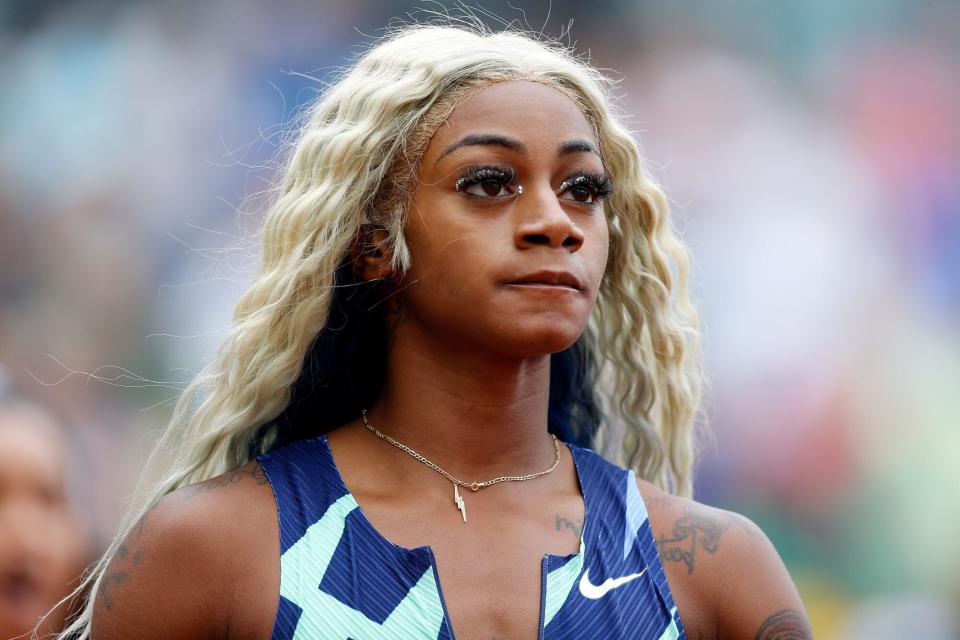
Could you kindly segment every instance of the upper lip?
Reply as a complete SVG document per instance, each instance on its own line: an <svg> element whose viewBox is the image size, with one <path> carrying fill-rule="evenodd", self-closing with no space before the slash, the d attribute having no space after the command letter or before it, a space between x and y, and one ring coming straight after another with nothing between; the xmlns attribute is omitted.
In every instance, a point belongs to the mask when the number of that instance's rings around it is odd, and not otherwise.
<svg viewBox="0 0 960 640"><path fill-rule="evenodd" d="M580 280L574 275L568 271L551 269L542 269L509 281L507 284L543 284L556 286L559 285L565 285L576 289L579 291L583 291L583 286Z"/></svg>

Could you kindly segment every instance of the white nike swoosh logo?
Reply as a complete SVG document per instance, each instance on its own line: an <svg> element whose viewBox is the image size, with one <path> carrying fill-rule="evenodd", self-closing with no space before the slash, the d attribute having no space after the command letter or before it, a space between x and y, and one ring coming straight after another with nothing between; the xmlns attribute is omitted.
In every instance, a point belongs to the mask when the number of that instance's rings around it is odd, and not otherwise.
<svg viewBox="0 0 960 640"><path fill-rule="evenodd" d="M598 599L602 597L611 590L631 581L643 575L647 568L638 573L616 578L609 578L599 585L595 585L590 582L588 577L589 569L584 572L579 583L579 589L581 594L585 597L591 599Z"/></svg>

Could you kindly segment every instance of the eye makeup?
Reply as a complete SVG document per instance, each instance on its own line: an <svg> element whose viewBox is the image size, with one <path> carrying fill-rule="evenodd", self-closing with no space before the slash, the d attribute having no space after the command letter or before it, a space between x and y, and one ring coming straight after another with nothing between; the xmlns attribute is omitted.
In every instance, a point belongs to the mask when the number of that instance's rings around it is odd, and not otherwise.
<svg viewBox="0 0 960 640"><path fill-rule="evenodd" d="M586 204L593 204L613 193L613 184L609 177L604 173L588 171L579 171L566 178L561 184L559 189L561 193L568 192L574 196L573 200ZM585 199L580 199L581 195Z"/></svg>
<svg viewBox="0 0 960 640"><path fill-rule="evenodd" d="M479 194L468 193L465 191L474 185L480 185L487 197L496 197L501 189L512 184L516 174L514 169L505 166L483 165L470 167L455 181L455 189L468 195L476 195L480 197ZM493 190L495 193L489 193L488 189Z"/></svg>
<svg viewBox="0 0 960 640"><path fill-rule="evenodd" d="M455 181L455 189L468 197L483 198L502 198L522 194L522 186L514 184L517 172L512 167L493 165L477 165L466 169ZM603 171L580 170L568 175L560 184L557 194L561 200L593 206L613 192L613 183Z"/></svg>

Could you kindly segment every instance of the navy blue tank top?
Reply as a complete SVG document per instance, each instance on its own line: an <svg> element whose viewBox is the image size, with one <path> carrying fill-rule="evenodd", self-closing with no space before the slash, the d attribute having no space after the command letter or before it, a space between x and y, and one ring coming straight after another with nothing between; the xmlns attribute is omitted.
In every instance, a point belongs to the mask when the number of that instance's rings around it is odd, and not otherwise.
<svg viewBox="0 0 960 640"><path fill-rule="evenodd" d="M454 635L437 576L436 560L430 547L406 548L394 544L378 533L359 508L336 467L325 435L291 444L257 457L273 489L279 516L281 564L280 596L272 640L388 640L453 639ZM546 554L542 560L539 639L570 639L686 639L685 632L659 559L647 512L632 471L616 466L590 450L566 443L572 454L586 507L579 552L564 556Z"/></svg>

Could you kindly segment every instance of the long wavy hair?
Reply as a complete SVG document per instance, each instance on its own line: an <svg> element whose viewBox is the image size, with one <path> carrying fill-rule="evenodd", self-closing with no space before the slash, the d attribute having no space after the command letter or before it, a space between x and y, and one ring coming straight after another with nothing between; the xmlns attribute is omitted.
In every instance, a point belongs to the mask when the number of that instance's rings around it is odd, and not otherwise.
<svg viewBox="0 0 960 640"><path fill-rule="evenodd" d="M364 283L354 274L352 263L369 227L385 229L395 273L403 275L412 260L402 232L418 163L433 133L470 94L499 81L532 80L561 90L577 104L596 135L604 165L617 189L603 204L610 232L608 266L586 331L572 347L551 357L549 428L562 439L593 448L669 492L691 496L696 455L695 430L704 383L698 315L688 296L688 254L674 231L664 194L647 172L636 142L621 122L611 80L558 41L513 29L493 32L479 25L406 25L390 31L336 79L306 113L289 153L286 169L262 228L262 260L255 279L239 300L231 328L215 357L184 391L149 460L117 538L85 578L91 591L84 611L63 634L85 639L103 572L123 538L150 507L172 490L222 474L277 446L329 430L356 417L382 393L388 344L381 301L384 283Z"/></svg>

